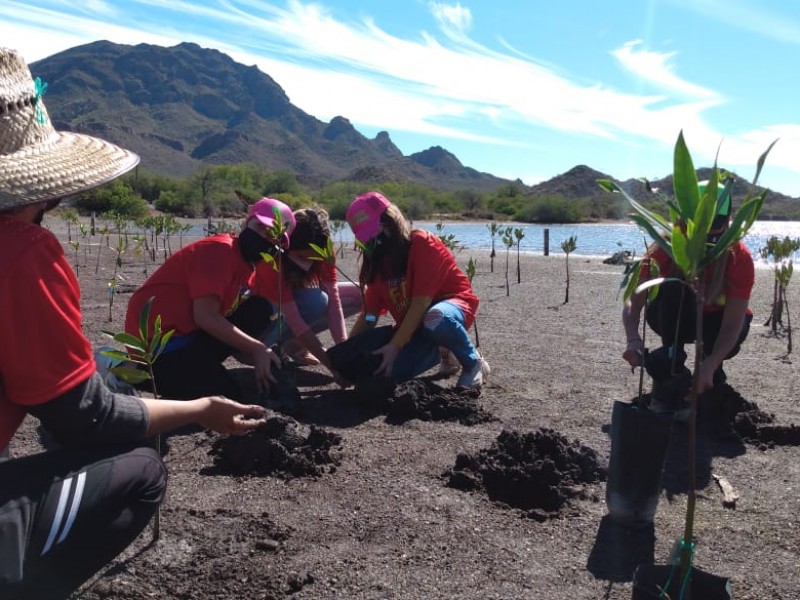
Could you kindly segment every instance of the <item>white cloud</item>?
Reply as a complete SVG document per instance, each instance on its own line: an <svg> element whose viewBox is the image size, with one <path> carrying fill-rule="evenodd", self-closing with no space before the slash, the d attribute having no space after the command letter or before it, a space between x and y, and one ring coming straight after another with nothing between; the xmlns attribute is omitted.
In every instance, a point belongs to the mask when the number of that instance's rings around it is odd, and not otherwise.
<svg viewBox="0 0 800 600"><path fill-rule="evenodd" d="M671 62L677 53L673 52L662 53L641 49L642 40L635 40L626 43L621 47L610 52L619 62L621 66L632 73L638 78L662 89L688 97L711 99L718 98L718 94L714 91L686 81L675 74L675 70Z"/></svg>
<svg viewBox="0 0 800 600"><path fill-rule="evenodd" d="M470 9L463 7L458 3L452 5L435 2L429 2L429 8L432 14L440 24L445 31L451 31L459 33L465 33L470 30L472 23L472 15Z"/></svg>

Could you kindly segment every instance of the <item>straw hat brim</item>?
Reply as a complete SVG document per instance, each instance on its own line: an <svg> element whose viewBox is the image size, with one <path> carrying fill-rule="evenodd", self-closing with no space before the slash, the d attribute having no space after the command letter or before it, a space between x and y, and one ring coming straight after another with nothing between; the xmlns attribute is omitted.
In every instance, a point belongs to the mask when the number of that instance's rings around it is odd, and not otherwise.
<svg viewBox="0 0 800 600"><path fill-rule="evenodd" d="M83 192L108 182L134 168L140 162L138 155L99 138L77 133L52 131L44 142L26 146L16 152L0 155L0 210L61 198Z"/></svg>

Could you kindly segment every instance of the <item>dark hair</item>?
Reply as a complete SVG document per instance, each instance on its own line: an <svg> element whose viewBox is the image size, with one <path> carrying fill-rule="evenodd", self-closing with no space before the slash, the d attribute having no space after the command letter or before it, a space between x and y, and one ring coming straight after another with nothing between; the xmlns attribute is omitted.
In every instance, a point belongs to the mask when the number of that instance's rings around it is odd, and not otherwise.
<svg viewBox="0 0 800 600"><path fill-rule="evenodd" d="M289 251L296 250L305 250L310 248L312 244L326 249L330 235L328 220L328 213L321 207L315 206L308 208L303 208L294 211L296 226L290 237ZM309 271L305 271L295 264L290 258L286 257L283 263L283 279L288 282L292 288L298 288L305 287L308 283L317 279L320 266L323 261L316 261Z"/></svg>
<svg viewBox="0 0 800 600"><path fill-rule="evenodd" d="M322 208L317 206L309 208L302 208L294 211L296 226L290 237L290 250L303 250L311 247L310 244L314 244L321 247L325 247L330 236L330 230L328 220L328 213Z"/></svg>
<svg viewBox="0 0 800 600"><path fill-rule="evenodd" d="M385 279L399 278L405 275L411 242L411 229L406 219L398 207L392 203L380 217L380 223L388 229L388 236L382 233L366 244L368 251L362 252L359 276L359 283L363 286L372 282L379 276Z"/></svg>

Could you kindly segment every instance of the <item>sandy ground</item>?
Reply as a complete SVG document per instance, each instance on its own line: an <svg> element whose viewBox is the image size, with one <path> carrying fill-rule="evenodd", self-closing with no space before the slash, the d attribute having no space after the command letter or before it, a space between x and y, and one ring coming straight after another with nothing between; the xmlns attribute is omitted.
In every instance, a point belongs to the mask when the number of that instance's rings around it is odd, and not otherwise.
<svg viewBox="0 0 800 600"><path fill-rule="evenodd" d="M297 375L305 411L297 420L340 436L338 464L315 477L239 476L219 470L209 452L217 437L199 433L171 437L166 458L172 482L163 508L161 541L151 546L149 528L132 548L78 596L82 598L382 598L567 599L630 598L632 567L641 562L664 563L682 531L686 504L685 425L676 424L662 483L662 493L653 528L642 538L614 531L606 517L605 482L589 483L555 518L535 519L482 493L449 488L446 475L460 453L474 454L493 445L502 431L528 433L547 428L594 451L605 466L610 454L609 427L613 402L637 396L639 378L621 359L625 339L620 323L622 268L579 256L570 257L570 301L565 305L565 256L523 256L521 284L516 282L514 254L510 261L510 294L506 289L504 251L496 259L492 273L487 252L460 251L462 265L473 255L479 263L473 285L482 300L478 320L480 349L493 371L476 402L496 419L468 426L458 422L412 419L397 424L353 401L352 392L340 392L321 368L303 368ZM735 599L800 598L800 468L800 449L792 445L750 445L734 437L705 433L699 439L696 565L705 570L731 578ZM730 387L784 425L800 423L800 377L784 336L775 337L763 325L771 302L772 274L767 270L757 272L753 327L740 355L726 365ZM140 257L123 255L123 278L109 320L108 289L115 253L105 247L95 275L96 245L85 257L78 251L86 334L96 346L108 344L100 329L121 329L129 292L144 279ZM17 453L37 451L34 423L28 420L13 445ZM741 496L733 510L722 506L722 494L712 475L724 476ZM352 251L341 261L346 271L355 276ZM232 361L230 365L246 382L249 368ZM790 303L800 294L796 280L789 288ZM792 307L793 322L800 323L800 314ZM74 263L74 248L64 245ZM437 383L452 387L455 379Z"/></svg>

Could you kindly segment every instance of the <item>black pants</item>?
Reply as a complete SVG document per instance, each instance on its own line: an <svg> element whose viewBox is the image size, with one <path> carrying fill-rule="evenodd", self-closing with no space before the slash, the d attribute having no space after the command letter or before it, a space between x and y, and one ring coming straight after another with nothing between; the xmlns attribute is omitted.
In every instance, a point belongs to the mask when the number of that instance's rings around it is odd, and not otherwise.
<svg viewBox="0 0 800 600"><path fill-rule="evenodd" d="M671 347L677 338L677 344L681 349L685 343L694 343L696 335L696 309L694 292L677 282L667 282L662 284L656 297L646 310L646 319L648 324L661 338L663 347ZM710 356L720 332L723 312L721 311L703 313L703 342L704 356ZM729 359L736 355L749 332L752 315L746 315L736 345L725 358Z"/></svg>
<svg viewBox="0 0 800 600"><path fill-rule="evenodd" d="M222 362L232 355L236 349L218 340L204 331L197 331L188 345L161 355L154 365L154 374L158 392L160 396L178 399L190 399L213 395L221 395L236 400L240 400L241 394L239 387L227 371ZM264 298L255 296L246 301L227 319L235 326L252 337L258 338L269 325L272 309L271 303Z"/></svg>
<svg viewBox="0 0 800 600"><path fill-rule="evenodd" d="M65 599L84 582L126 548L142 531L155 512L164 495L167 479L166 468L152 448L115 447L103 449L57 450L0 463L0 598L38 599Z"/></svg>

